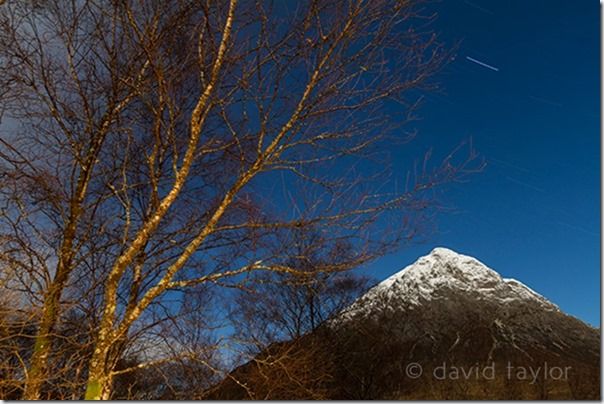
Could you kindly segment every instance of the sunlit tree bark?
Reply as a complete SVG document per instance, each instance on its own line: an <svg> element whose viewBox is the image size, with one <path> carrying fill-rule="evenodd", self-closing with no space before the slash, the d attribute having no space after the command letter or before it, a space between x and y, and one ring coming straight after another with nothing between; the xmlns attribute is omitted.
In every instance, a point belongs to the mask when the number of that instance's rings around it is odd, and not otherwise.
<svg viewBox="0 0 604 404"><path fill-rule="evenodd" d="M387 167L387 151L410 140L412 132L404 125L412 121L423 92L432 89L430 79L451 56L423 24L432 16L423 16L416 2L397 1L351 2L307 1L292 7L284 3L221 1L144 2L88 0L81 2L5 3L1 8L0 81L5 88L0 107L7 119L0 127L0 174L7 180L2 188L2 261L22 268L36 317L35 348L26 363L24 399L39 399L52 368L53 332L64 311L65 301L76 297L89 303L94 329L85 398L110 399L113 375L125 373L116 366L133 335L156 326L162 300L199 285L248 287L255 273L275 273L306 277L350 270L383 254L419 233L436 204L433 188L479 169L472 150L460 158L456 152L434 165L426 159L411 165L410 174L401 178ZM306 231L319 232L323 241L311 271L298 264L283 241Z"/></svg>

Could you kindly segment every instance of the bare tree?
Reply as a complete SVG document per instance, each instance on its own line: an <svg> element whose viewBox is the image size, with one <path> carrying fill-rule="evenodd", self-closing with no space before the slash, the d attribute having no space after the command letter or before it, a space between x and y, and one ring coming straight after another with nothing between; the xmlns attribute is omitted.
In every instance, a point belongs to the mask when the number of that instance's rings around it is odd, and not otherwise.
<svg viewBox="0 0 604 404"><path fill-rule="evenodd" d="M208 391L209 397L215 399L322 399L333 398L333 378L337 340L324 323L349 305L367 289L370 282L368 278L348 272L335 272L315 273L315 268L319 268L332 261L329 257L333 254L342 254L345 247L337 244L338 252L326 247L321 232L305 229L300 232L294 232L279 243L280 255L289 255L288 266L295 269L297 273L263 273L249 279L231 301L230 318L235 331L231 347L239 365L234 371L229 371L223 381Z"/></svg>
<svg viewBox="0 0 604 404"><path fill-rule="evenodd" d="M237 338L240 343L250 342L252 349L252 354L257 353L276 341L295 340L310 332L314 331L328 319L349 305L367 289L370 284L369 278L348 272L316 272L333 261L333 255L352 254L345 249L353 247L338 244L328 247L323 244L331 238L309 228L288 234L288 238L277 243L280 257L290 256L286 260L288 267L294 269L295 273L261 273L256 277L248 279L232 302L230 313L231 321L238 331Z"/></svg>
<svg viewBox="0 0 604 404"><path fill-rule="evenodd" d="M87 373L86 399L109 398L119 362L132 336L158 326L158 316L174 294L198 285L239 286L255 272L309 276L309 271L293 264L290 253L280 245L294 233L321 229L323 259L313 264L312 276L345 271L371 260L416 234L416 226L434 202L431 189L479 169L472 150L460 159L453 154L432 167L425 158L399 188L385 162L385 150L410 140L404 124L412 119L422 91L431 89L430 78L450 56L425 26L426 20L415 1L338 2L310 1L297 4L229 1L207 2L143 2L88 0L80 2L9 2L1 6L0 82L6 83L1 107L7 118L2 126L0 157L2 180L2 261L20 268L20 283L33 300L38 325L33 352L26 371L24 399L40 398L42 385L48 378L54 331L65 308L76 295L88 302L95 330Z"/></svg>
<svg viewBox="0 0 604 404"><path fill-rule="evenodd" d="M216 297L207 287L201 286L183 291L184 295L177 308L165 308L171 314L158 316L160 320L157 325L139 334L135 341L130 341L129 347L120 360L114 372L115 378L115 386L112 390L111 399L200 399L208 387L222 379L224 375L220 351L217 347L221 342L213 336L212 330L220 326L220 319L215 319L208 309Z"/></svg>
<svg viewBox="0 0 604 404"><path fill-rule="evenodd" d="M107 195L99 162L107 152L105 143L119 116L131 101L146 64L136 59L118 61L123 43L116 29L117 6L101 10L101 4L52 3L42 4L33 3L5 4L2 10L2 62L5 66L3 78L9 85L4 107L11 120L2 139L2 156L7 206L2 217L7 229L5 235L7 247L3 252L3 259L19 267L22 284L41 300L37 335L26 379L24 398L38 399L42 383L47 377L47 364L51 349L51 339L59 314L61 297L71 275L88 253L84 241L99 236L94 242L102 245L105 231L99 221L101 204Z"/></svg>

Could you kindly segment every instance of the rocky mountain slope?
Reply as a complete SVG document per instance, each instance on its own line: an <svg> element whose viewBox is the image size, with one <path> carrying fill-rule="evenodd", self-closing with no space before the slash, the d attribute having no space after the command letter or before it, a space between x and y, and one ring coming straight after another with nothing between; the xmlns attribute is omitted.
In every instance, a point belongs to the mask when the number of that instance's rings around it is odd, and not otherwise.
<svg viewBox="0 0 604 404"><path fill-rule="evenodd" d="M303 387L294 398L313 398L314 391L322 398L353 399L600 399L600 331L563 312L555 305L519 281L504 278L475 258L459 254L444 248L436 248L432 252L374 287L318 330L299 341L281 344L260 355L261 361L253 361L232 373L243 377L244 385L261 389L262 383L244 384L255 372L270 373L262 398L293 398L294 392L286 387L295 384ZM302 357L308 373L301 373L302 382L294 380L286 381L282 390L268 394L270 382L289 375L287 361L279 355L287 351L287 358ZM229 394L215 397L234 398L242 388L233 386L221 389ZM324 379L311 378L311 373L329 376ZM270 368L269 363L279 363L279 368ZM301 368L292 361L289 367Z"/></svg>

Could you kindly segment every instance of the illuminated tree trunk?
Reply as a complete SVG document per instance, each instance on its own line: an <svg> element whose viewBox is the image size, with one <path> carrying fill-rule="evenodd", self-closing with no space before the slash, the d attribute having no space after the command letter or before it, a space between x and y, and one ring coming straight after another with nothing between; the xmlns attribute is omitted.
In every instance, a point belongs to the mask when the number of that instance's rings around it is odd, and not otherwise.
<svg viewBox="0 0 604 404"><path fill-rule="evenodd" d="M40 399L41 388L48 377L48 361L52 343L50 336L60 313L60 298L68 278L70 272L72 256L71 250L75 233L75 224L68 227L67 235L63 249L65 252L58 265L56 275L45 296L39 328L35 339L34 350L31 357L30 364L26 377L23 398L25 400L36 400Z"/></svg>
<svg viewBox="0 0 604 404"><path fill-rule="evenodd" d="M109 346L106 342L102 344L99 342L94 352L92 360L90 364L89 373L85 395L85 400L108 400L110 396L112 384L112 379L111 374L107 371L106 362L109 352Z"/></svg>
<svg viewBox="0 0 604 404"><path fill-rule="evenodd" d="M39 328L35 339L34 350L32 354L30 365L27 374L23 398L25 400L39 400L41 387L47 378L48 357L50 352L51 343L50 334L53 327L56 322L56 316L58 309L60 294L60 288L54 286L46 300Z"/></svg>

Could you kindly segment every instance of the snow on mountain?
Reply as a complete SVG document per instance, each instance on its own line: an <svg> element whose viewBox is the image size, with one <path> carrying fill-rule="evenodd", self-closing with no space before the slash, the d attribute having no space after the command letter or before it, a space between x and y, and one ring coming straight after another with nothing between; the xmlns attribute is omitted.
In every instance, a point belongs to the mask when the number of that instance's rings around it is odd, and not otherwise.
<svg viewBox="0 0 604 404"><path fill-rule="evenodd" d="M257 388L256 380L265 380L269 383L276 378L258 365L267 363L266 357L281 358L276 368L285 370L284 380L291 380L290 367L281 365L294 358L302 358L303 362L293 362L307 374L321 374L327 369L336 392L329 398L342 399L418 400L469 399L597 399L600 395L600 331L564 313L556 306L520 282L505 278L476 259L444 248L436 248L430 253L372 288L322 327L296 340L269 347L257 361L250 362L230 379L224 389L230 395L219 398L246 398L250 388ZM434 377L434 370L445 367L463 372L487 366L497 369L492 379L457 377L447 371L447 377ZM551 368L572 369L567 380L546 380L542 373ZM541 373L539 380L527 381L524 377L507 373L510 365L515 369ZM251 372L260 372L247 387L236 381ZM419 367L419 375L409 373L409 364ZM300 349L310 348L310 354L297 355ZM277 352L286 352L282 358Z"/></svg>
<svg viewBox="0 0 604 404"><path fill-rule="evenodd" d="M354 317L363 312L369 312L373 306L380 305L396 306L401 309L409 309L416 308L431 301L442 299L454 299L461 296L504 306L510 304L525 304L536 305L542 309L549 311L559 311L558 307L522 283L514 279L503 278L498 273L476 259L472 257L460 254L446 248L435 248L430 254L420 258L414 263L388 278L371 289L337 317L341 320Z"/></svg>

